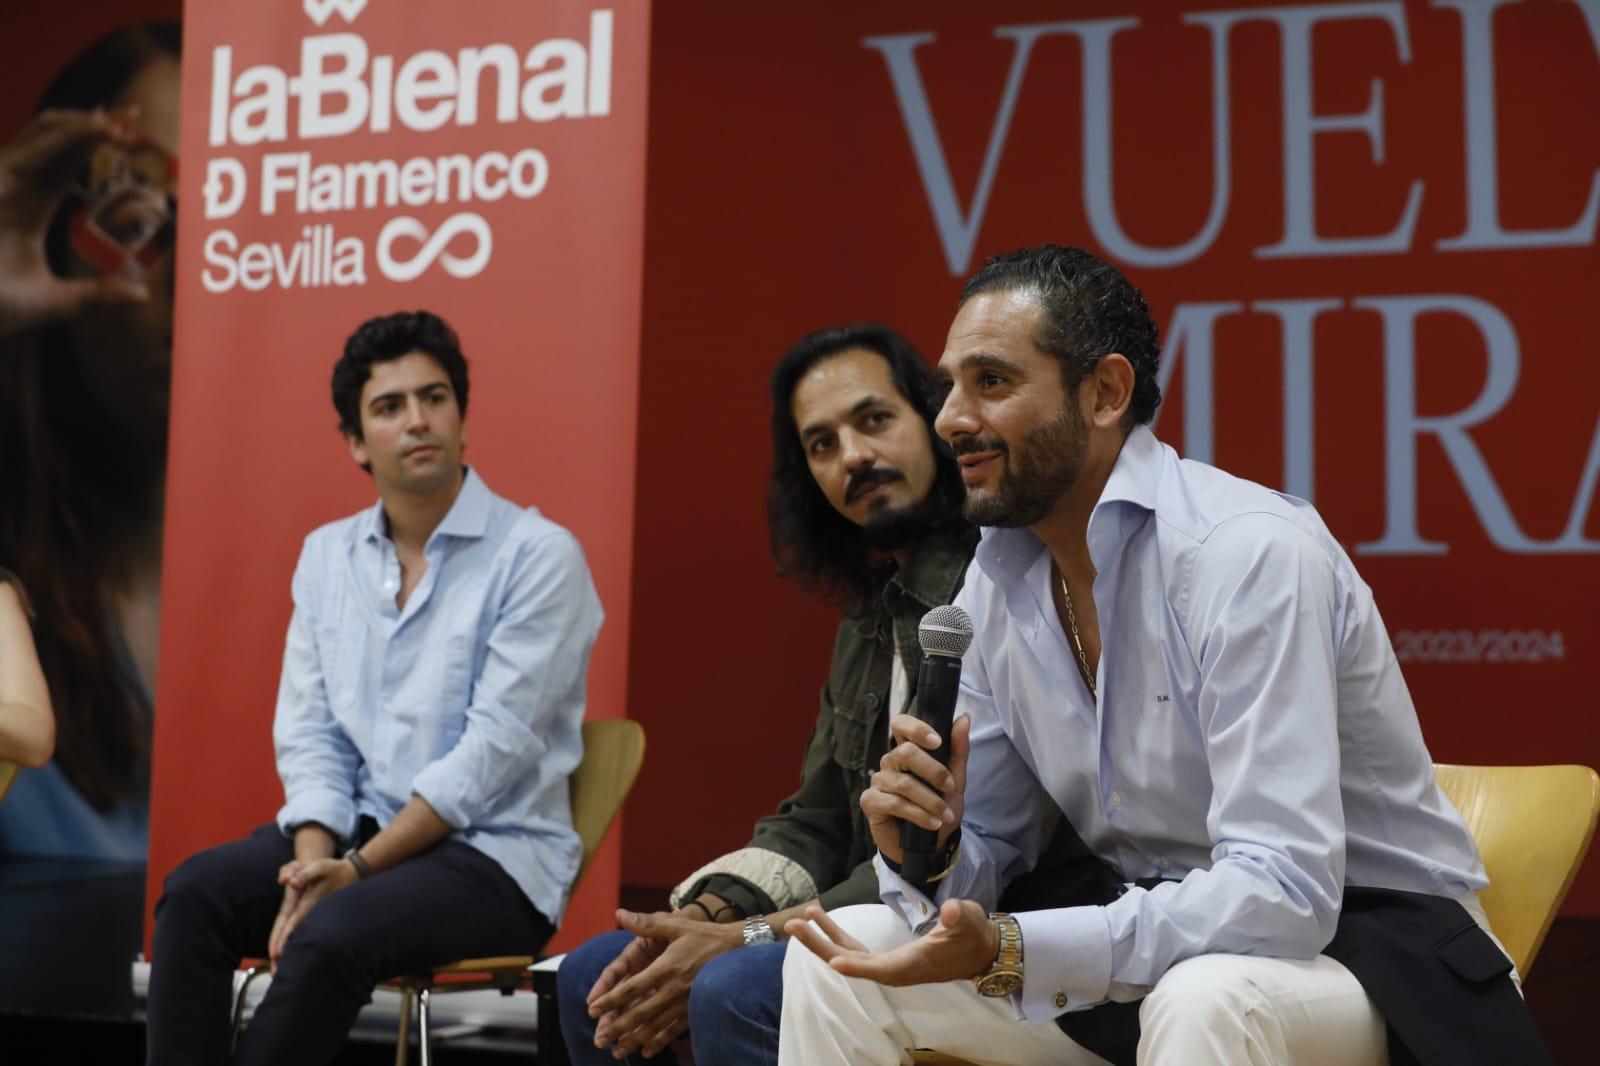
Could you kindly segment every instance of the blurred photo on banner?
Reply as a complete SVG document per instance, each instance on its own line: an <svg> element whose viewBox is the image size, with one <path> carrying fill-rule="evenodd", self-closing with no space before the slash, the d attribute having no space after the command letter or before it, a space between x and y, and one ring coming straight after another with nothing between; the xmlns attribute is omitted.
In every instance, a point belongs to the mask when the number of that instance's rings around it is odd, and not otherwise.
<svg viewBox="0 0 1600 1066"><path fill-rule="evenodd" d="M8 61L10 96L36 102L29 113L5 113L0 138L0 566L15 573L33 608L32 634L56 719L54 753L42 766L19 768L0 807L0 855L144 863L147 851L151 747L159 623L163 507L171 357L181 35L177 19L126 20L138 13L121 8L99 22L77 10L73 20L30 12L25 35L21 10L5 16L35 53L26 63ZM37 69L37 84L26 84L29 65Z"/></svg>

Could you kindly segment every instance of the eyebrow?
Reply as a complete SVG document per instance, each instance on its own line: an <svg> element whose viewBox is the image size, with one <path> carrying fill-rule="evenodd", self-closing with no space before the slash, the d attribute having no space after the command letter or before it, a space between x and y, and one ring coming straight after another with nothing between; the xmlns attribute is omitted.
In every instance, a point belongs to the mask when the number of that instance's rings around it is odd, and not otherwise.
<svg viewBox="0 0 1600 1066"><path fill-rule="evenodd" d="M404 390L393 390L385 393L378 394L370 398L367 404L369 409L386 400L403 397L405 394ZM414 390L415 394L420 396L438 390L450 388L449 383L442 381L436 381L421 386Z"/></svg>
<svg viewBox="0 0 1600 1066"><path fill-rule="evenodd" d="M852 418L871 408L881 406L891 406L891 401L884 397L876 395L868 395L857 401L846 414L846 418ZM809 440L827 431L828 425L821 423L814 423L801 430L800 436L803 441Z"/></svg>
<svg viewBox="0 0 1600 1066"><path fill-rule="evenodd" d="M956 363L960 370L981 369L990 369L1001 370L1016 374L1024 373L1025 369L1020 364L996 355L977 353L964 356ZM942 384L948 384L952 379L952 373L941 364L936 370L937 379Z"/></svg>

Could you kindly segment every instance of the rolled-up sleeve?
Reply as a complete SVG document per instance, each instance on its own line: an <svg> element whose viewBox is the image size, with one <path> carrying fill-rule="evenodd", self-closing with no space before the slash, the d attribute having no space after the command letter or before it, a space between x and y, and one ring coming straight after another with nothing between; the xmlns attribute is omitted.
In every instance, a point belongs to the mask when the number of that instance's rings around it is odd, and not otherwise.
<svg viewBox="0 0 1600 1066"><path fill-rule="evenodd" d="M360 758L350 739L331 714L323 667L315 636L316 615L315 586L317 545L309 540L303 550L292 581L294 608L288 631L273 728L276 764L285 792L285 803L275 819L286 836L299 824L317 822L347 841L354 836L357 819L355 791Z"/></svg>
<svg viewBox="0 0 1600 1066"><path fill-rule="evenodd" d="M548 534L518 548L524 555L513 569L487 638L484 662L473 686L464 731L452 748L417 773L411 786L449 825L462 830L488 821L503 797L549 755L558 755L572 768L581 757L578 729L583 711L583 681L603 614L580 546L570 533L553 527ZM575 750L552 753L551 744L570 737Z"/></svg>

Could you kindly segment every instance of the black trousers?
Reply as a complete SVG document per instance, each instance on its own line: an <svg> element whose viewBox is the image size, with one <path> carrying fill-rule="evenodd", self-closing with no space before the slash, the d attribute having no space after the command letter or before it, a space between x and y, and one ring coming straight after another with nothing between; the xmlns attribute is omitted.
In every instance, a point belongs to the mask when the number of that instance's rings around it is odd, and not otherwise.
<svg viewBox="0 0 1600 1066"><path fill-rule="evenodd" d="M539 953L554 929L495 860L458 841L445 840L422 854L325 898L307 915L289 939L267 993L242 1037L232 1061L241 1064L318 1064L333 1061L357 1015L379 981L469 957ZM269 823L245 838L195 854L168 876L157 908L148 1003L148 1066L229 1063L231 975L243 957L262 957L283 896L276 871L293 857L293 842ZM377 828L364 818L364 838Z"/></svg>

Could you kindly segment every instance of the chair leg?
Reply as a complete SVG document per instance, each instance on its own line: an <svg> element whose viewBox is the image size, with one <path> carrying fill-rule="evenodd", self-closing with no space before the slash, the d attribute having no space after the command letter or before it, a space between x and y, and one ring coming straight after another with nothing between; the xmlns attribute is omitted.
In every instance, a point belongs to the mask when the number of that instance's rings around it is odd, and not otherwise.
<svg viewBox="0 0 1600 1066"><path fill-rule="evenodd" d="M425 987L420 990L418 997L419 1003L419 1032L420 1066L432 1066L430 1019L431 996L429 987Z"/></svg>
<svg viewBox="0 0 1600 1066"><path fill-rule="evenodd" d="M256 978L268 970L268 966L262 964L249 967L245 972L235 996L231 1028L230 1051L236 1049L237 1043L242 1027L244 1009L249 986Z"/></svg>
<svg viewBox="0 0 1600 1066"><path fill-rule="evenodd" d="M410 988L402 986L399 990L401 996L400 1013L395 1058L395 1066L406 1066L409 1048L411 1012L411 1005L413 992Z"/></svg>
<svg viewBox="0 0 1600 1066"><path fill-rule="evenodd" d="M552 984L550 991L537 991L536 1037L537 1041L536 1066L570 1066L570 1058L560 1034L557 995Z"/></svg>

